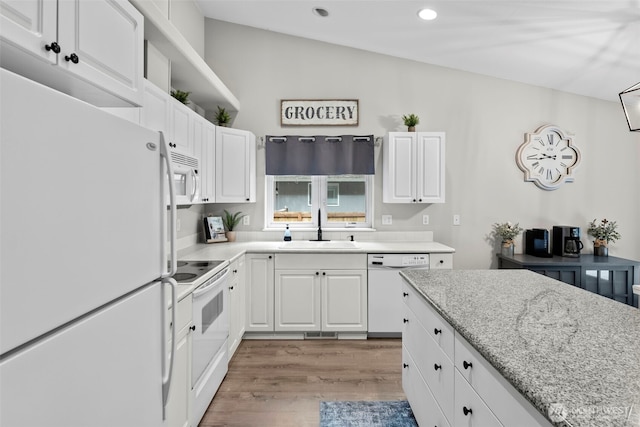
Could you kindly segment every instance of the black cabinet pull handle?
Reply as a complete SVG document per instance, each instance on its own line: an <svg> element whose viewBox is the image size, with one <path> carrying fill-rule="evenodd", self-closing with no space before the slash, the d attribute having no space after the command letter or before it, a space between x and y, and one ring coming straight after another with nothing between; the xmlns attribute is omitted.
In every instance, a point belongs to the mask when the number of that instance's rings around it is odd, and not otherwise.
<svg viewBox="0 0 640 427"><path fill-rule="evenodd" d="M403 292L403 297L407 297L409 294L405 292Z"/></svg>
<svg viewBox="0 0 640 427"><path fill-rule="evenodd" d="M441 329L434 328L434 334L437 335L442 333Z"/></svg>
<svg viewBox="0 0 640 427"><path fill-rule="evenodd" d="M443 262L445 261L441 259L439 262L441 264L445 263Z"/></svg>
<svg viewBox="0 0 640 427"><path fill-rule="evenodd" d="M196 326L194 325L193 325L189 328L191 331L195 331L196 330Z"/></svg>
<svg viewBox="0 0 640 427"><path fill-rule="evenodd" d="M71 54L65 57L65 59L68 63L69 61L75 64L78 64L79 62L79 57L74 53Z"/></svg>
<svg viewBox="0 0 640 427"><path fill-rule="evenodd" d="M415 203L416 201L416 199L414 199L411 201Z"/></svg>
<svg viewBox="0 0 640 427"><path fill-rule="evenodd" d="M440 369L442 369L441 365L435 364L434 363L434 368L436 371Z"/></svg>
<svg viewBox="0 0 640 427"><path fill-rule="evenodd" d="M469 416L467 415L472 414L472 410L471 408L467 408L465 405L463 408L463 412L465 416Z"/></svg>
<svg viewBox="0 0 640 427"><path fill-rule="evenodd" d="M246 198L247 203L249 200L250 202L250 198Z"/></svg>
<svg viewBox="0 0 640 427"><path fill-rule="evenodd" d="M407 323L410 321L406 318L403 318L403 323Z"/></svg>
<svg viewBox="0 0 640 427"><path fill-rule="evenodd" d="M422 202L422 199L419 199L419 202Z"/></svg>
<svg viewBox="0 0 640 427"><path fill-rule="evenodd" d="M239 270L235 269L234 268L233 273L238 273L238 271Z"/></svg>
<svg viewBox="0 0 640 427"><path fill-rule="evenodd" d="M53 42L49 45L45 45L45 49L48 51L52 51L56 54L59 54L61 50L61 49L57 42Z"/></svg>
<svg viewBox="0 0 640 427"><path fill-rule="evenodd" d="M472 367L473 366L471 362L463 361L463 366L465 370Z"/></svg>
<svg viewBox="0 0 640 427"><path fill-rule="evenodd" d="M234 289L234 286L230 286L229 289L232 290Z"/></svg>
<svg viewBox="0 0 640 427"><path fill-rule="evenodd" d="M410 366L408 364L404 363L403 364L403 368L407 368Z"/></svg>
<svg viewBox="0 0 640 427"><path fill-rule="evenodd" d="M314 273L318 276L319 274L319 272Z"/></svg>

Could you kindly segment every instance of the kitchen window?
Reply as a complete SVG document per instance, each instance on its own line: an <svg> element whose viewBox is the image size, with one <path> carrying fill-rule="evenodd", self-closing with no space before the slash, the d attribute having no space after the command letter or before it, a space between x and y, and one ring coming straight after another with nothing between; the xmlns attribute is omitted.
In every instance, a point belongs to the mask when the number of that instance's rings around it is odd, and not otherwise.
<svg viewBox="0 0 640 427"><path fill-rule="evenodd" d="M345 228L349 227L364 228L372 228L372 209L373 175L341 175L319 176L302 175L298 176L288 175L266 175L266 216L265 223L267 228L284 228L287 224L292 228L316 228L318 223L318 210L320 210L322 226L326 228Z"/></svg>

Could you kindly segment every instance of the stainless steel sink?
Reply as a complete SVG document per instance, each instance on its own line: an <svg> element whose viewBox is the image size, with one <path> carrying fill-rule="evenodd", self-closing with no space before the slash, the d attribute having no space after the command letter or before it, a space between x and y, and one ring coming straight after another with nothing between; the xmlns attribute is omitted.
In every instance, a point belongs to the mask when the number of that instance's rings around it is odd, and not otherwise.
<svg viewBox="0 0 640 427"><path fill-rule="evenodd" d="M348 241L292 241L288 242L284 242L279 248L282 249L306 249L310 250L317 249L360 249L360 247L356 245L356 242Z"/></svg>

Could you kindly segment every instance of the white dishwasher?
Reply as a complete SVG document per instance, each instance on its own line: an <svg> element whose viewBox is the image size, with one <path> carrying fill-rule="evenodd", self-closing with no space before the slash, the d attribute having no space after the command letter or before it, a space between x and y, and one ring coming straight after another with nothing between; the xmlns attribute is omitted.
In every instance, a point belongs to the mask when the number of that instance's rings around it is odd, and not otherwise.
<svg viewBox="0 0 640 427"><path fill-rule="evenodd" d="M368 254L368 337L401 337L402 331L402 298L401 289L402 279L399 274L400 271L410 269L429 269L429 254L400 254Z"/></svg>

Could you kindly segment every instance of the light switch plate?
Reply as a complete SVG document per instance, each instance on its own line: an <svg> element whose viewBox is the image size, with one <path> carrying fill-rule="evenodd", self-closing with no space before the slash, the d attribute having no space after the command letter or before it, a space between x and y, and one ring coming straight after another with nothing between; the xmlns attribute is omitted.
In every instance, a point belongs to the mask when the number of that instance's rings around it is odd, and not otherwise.
<svg viewBox="0 0 640 427"><path fill-rule="evenodd" d="M461 218L459 214L455 214L454 216L453 214L453 225L455 226L459 226L461 223Z"/></svg>
<svg viewBox="0 0 640 427"><path fill-rule="evenodd" d="M382 224L385 225L392 225L392 215L382 215Z"/></svg>

